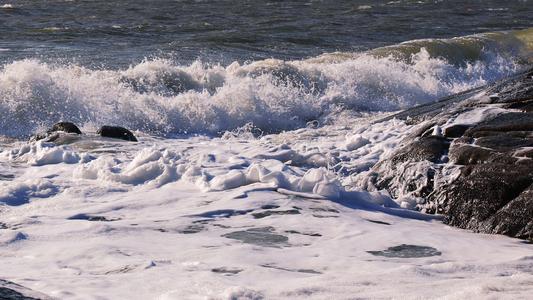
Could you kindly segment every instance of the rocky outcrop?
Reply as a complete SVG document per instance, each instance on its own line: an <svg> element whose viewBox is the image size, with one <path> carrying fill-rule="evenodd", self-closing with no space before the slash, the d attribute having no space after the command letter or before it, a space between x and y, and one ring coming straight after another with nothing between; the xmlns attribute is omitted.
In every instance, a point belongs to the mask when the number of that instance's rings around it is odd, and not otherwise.
<svg viewBox="0 0 533 300"><path fill-rule="evenodd" d="M388 190L394 198L408 196L418 198L416 208L425 212L444 214L446 224L479 232L503 234L524 239L533 239L533 70L515 76L487 86L448 97L432 104L416 107L393 116L418 126L418 130L404 141L404 146L374 166L372 182L376 188ZM468 119L463 116L477 116Z"/></svg>

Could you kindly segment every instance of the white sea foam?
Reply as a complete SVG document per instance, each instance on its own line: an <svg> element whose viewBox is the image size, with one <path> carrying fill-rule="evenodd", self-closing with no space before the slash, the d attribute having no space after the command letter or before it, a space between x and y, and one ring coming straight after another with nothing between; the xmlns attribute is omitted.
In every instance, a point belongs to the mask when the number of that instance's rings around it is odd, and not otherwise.
<svg viewBox="0 0 533 300"><path fill-rule="evenodd" d="M90 150L83 147L84 139L95 140L89 134L66 146L56 146L43 142L16 142L0 150L0 174L15 174L8 180L0 180L0 246L2 257L1 277L61 299L310 299L347 299L356 294L369 298L430 298L437 294L442 297L505 298L509 293L516 298L527 298L531 293L531 246L507 237L482 235L445 227L435 217L403 209L413 207L417 200L406 196L394 201L384 192L359 191L351 175L365 170L399 146L402 139L416 128L396 119L372 125L372 118L355 119L344 125L328 125L318 128L306 128L255 138L208 138L201 136L173 139L144 136L139 143L123 143L100 139ZM378 251L403 244L433 247L441 254L431 257L405 258L377 257L366 251ZM50 158L35 164L43 155Z"/></svg>
<svg viewBox="0 0 533 300"><path fill-rule="evenodd" d="M63 118L85 126L83 136L65 135L55 141L70 143L64 146L42 141L23 142L0 136L0 249L2 253L1 277L61 299L347 299L356 295L366 298L466 298L527 298L531 293L532 272L531 245L503 236L488 236L446 227L437 217L411 211L420 200L404 192L395 200L385 191L372 190L368 173L371 167L400 147L403 139L420 128L397 119L374 123L389 114L365 113L411 106L512 73L518 66L497 56L458 66L419 50L410 62L365 54L332 54L301 61L266 60L242 65L210 66L197 62L189 66L177 66L166 60L148 61L125 70L90 70L76 66L55 66L33 60L19 61L5 66L0 75L1 134L25 135ZM139 142L131 143L96 137L89 129L104 123L121 125L155 134L139 133ZM373 256L373 252L404 244L432 247L440 254L432 257L390 258ZM158 136L186 131L212 133L233 129L220 137L190 135L185 138L165 139ZM499 112L495 110L455 116L447 125L466 124L471 119ZM403 165L405 175L393 179L399 184L423 172L424 164L411 167ZM457 175L454 169L445 170L446 176L435 179L435 185ZM301 127L300 129L271 134L267 131Z"/></svg>
<svg viewBox="0 0 533 300"><path fill-rule="evenodd" d="M215 134L238 128L250 123L265 133L304 127L310 119L328 123L341 109L359 112L396 110L435 100L439 97L470 88L515 72L520 68L513 59L494 55L487 55L479 60L457 65L438 57L433 57L423 47L406 61L392 56L381 57L363 53L320 57L299 61L264 60L245 64L233 63L228 66L210 65L197 61L187 66L176 65L172 61L161 59L149 60L124 70L92 70L74 65L56 65L33 60L21 60L4 65L0 70L0 111L4 117L0 121L0 134L11 136L25 136L61 120L72 121L83 126L95 127L105 124L115 124L157 135L171 135L179 133L202 133Z"/></svg>

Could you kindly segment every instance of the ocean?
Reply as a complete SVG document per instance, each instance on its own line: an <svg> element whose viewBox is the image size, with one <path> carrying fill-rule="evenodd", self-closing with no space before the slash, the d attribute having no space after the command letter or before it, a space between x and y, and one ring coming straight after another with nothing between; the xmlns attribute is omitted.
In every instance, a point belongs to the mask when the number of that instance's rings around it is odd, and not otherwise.
<svg viewBox="0 0 533 300"><path fill-rule="evenodd" d="M45 1L18 1L0 4L1 93L0 109L7 117L0 119L0 132L9 136L27 136L60 120L69 120L83 126L118 125L160 136L172 136L191 133L218 134L252 123L262 131L271 132L300 128L312 120L327 122L331 112L347 109L357 112L398 110L425 102L497 79L517 71L531 45L530 3L522 1L476 1L467 3L443 1L395 1L361 2L345 1L277 2L245 1L237 5L235 1Z"/></svg>
<svg viewBox="0 0 533 300"><path fill-rule="evenodd" d="M359 52L412 40L432 38L447 38L494 31L524 29L531 26L531 3L526 1L301 1L76 1L0 1L0 28L2 32L0 43L2 50L1 63L10 63L17 60L32 58L55 62L70 62L89 67L111 69L126 68L151 58L168 58L178 65L188 65L199 59L205 62L226 65L236 61L240 63L268 59L299 60L333 52Z"/></svg>
<svg viewBox="0 0 533 300"><path fill-rule="evenodd" d="M465 299L527 299L533 291L532 245L514 238L481 234L443 225L443 215L423 213L419 208L426 201L410 191L396 195L371 184L374 169L424 129L438 137L445 126L472 124L509 111L500 106L470 111L462 106L442 126L393 117L397 112L463 92L482 103L492 100L482 87L531 68L533 61L533 6L531 1L445 1L441 0L355 1L179 1L160 0L148 1L60 1L0 0L0 299L3 287L31 295L23 286L56 299ZM392 181L449 182L457 178L458 170L445 153L437 165L441 173L425 174L425 162L416 164ZM104 125L120 126L131 130L139 142L101 137L97 130ZM58 122L73 122L83 134L45 132Z"/></svg>

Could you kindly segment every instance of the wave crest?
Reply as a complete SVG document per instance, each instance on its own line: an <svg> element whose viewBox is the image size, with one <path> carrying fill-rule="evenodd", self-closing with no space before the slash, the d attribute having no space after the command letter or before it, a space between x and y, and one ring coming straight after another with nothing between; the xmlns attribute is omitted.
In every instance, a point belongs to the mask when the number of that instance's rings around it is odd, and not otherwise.
<svg viewBox="0 0 533 300"><path fill-rule="evenodd" d="M509 51L494 52L494 48L481 48L479 55L458 62L425 47L440 44L432 41L425 44L419 41L396 46L405 48L408 58L398 56L379 49L363 53L334 53L299 61L283 61L271 59L242 64L235 62L227 66L205 64L200 61L184 66L162 59L146 61L125 70L93 70L75 65L54 65L35 60L23 60L4 65L0 71L0 110L3 116L0 122L0 134L18 137L27 136L40 129L61 120L68 120L86 127L96 127L104 124L119 125L157 135L170 135L188 133L216 134L244 126L249 123L266 133L303 127L311 120L326 120L333 113L341 109L359 112L396 110L431 101L446 95L484 84L519 71L521 56L508 56ZM462 43L447 42L446 47L456 43L456 52L460 53ZM467 43L466 49L473 48Z"/></svg>

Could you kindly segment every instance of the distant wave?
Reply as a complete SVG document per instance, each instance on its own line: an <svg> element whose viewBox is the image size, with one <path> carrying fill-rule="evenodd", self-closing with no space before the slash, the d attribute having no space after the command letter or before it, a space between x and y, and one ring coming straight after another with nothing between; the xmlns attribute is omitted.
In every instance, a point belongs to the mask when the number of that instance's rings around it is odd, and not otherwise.
<svg viewBox="0 0 533 300"><path fill-rule="evenodd" d="M242 64L235 62L227 66L210 65L197 61L187 66L176 65L173 61L162 59L148 60L124 70L93 70L75 65L48 64L34 59L15 61L5 65L0 70L0 135L25 137L60 120L71 121L86 127L96 127L103 124L114 124L156 135L166 136L187 133L217 134L251 123L263 131L272 132L302 127L310 120L328 120L342 109L360 112L393 111L432 101L443 96L477 86L517 72L531 61L533 29L519 31L490 33L444 40L419 40L359 53L331 53L299 61L284 61L271 59Z"/></svg>

